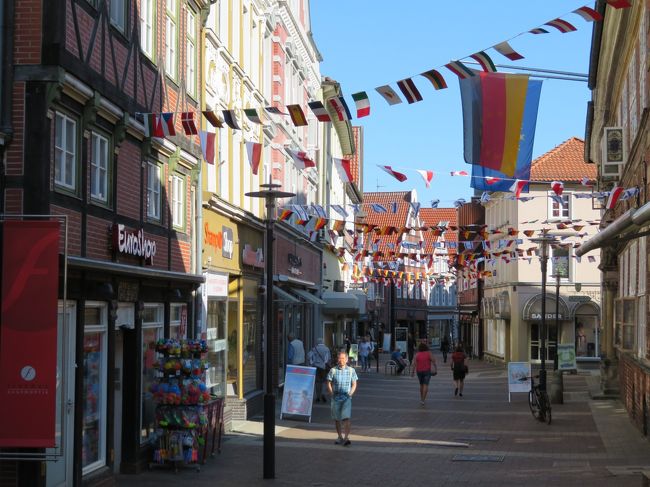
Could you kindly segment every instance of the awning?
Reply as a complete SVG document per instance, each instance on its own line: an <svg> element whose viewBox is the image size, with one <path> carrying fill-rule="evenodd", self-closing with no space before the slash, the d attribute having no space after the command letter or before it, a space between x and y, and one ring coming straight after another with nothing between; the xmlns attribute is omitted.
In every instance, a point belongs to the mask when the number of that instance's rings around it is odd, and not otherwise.
<svg viewBox="0 0 650 487"><path fill-rule="evenodd" d="M276 286L273 286L273 291L274 295L278 298L280 298L275 301L288 302L294 304L298 304L301 302L293 296L291 294Z"/></svg>
<svg viewBox="0 0 650 487"><path fill-rule="evenodd" d="M324 305L327 303L314 295L305 290L295 288L291 288L291 292L298 296L308 303L316 305Z"/></svg>
<svg viewBox="0 0 650 487"><path fill-rule="evenodd" d="M132 277L137 277L149 279L157 279L179 281L192 284L197 286L206 281L204 276L195 274L172 271L163 270L155 268L129 265L106 261L80 257L68 256L66 261L70 267L91 271L112 273Z"/></svg>
<svg viewBox="0 0 650 487"><path fill-rule="evenodd" d="M322 296L326 303L326 307L322 312L329 314L355 314L359 313L359 300L356 295L346 292L325 291Z"/></svg>
<svg viewBox="0 0 650 487"><path fill-rule="evenodd" d="M595 249L610 245L614 239L621 237L624 234L637 230L650 222L650 203L647 203L636 209L630 209L593 237L584 243L576 250L575 255L579 257Z"/></svg>

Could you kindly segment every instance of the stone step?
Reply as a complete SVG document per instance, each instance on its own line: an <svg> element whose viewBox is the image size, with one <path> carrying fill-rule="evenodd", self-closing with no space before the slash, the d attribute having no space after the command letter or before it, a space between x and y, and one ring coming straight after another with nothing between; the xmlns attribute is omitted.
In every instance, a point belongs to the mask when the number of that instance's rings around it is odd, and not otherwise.
<svg viewBox="0 0 650 487"><path fill-rule="evenodd" d="M564 390L563 397L564 403L573 402L586 402L590 400L590 395L588 390L582 391L568 391Z"/></svg>

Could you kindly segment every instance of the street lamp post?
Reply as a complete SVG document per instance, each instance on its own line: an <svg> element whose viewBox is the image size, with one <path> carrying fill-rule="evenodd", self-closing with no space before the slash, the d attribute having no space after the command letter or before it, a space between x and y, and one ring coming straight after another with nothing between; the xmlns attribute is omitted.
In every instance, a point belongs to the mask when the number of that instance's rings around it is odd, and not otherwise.
<svg viewBox="0 0 650 487"><path fill-rule="evenodd" d="M542 279L541 296L542 294L541 309L541 324L540 328L541 342L540 346L541 364L541 368L539 374L539 380L540 390L545 391L547 387L546 372L546 295L548 252L549 243L554 242L555 238L547 234L547 229L543 229L541 237L533 239L530 241L541 246L540 262L541 266Z"/></svg>
<svg viewBox="0 0 650 487"><path fill-rule="evenodd" d="M556 338L556 344L554 364L554 371L558 371L558 357L559 359L558 351L559 329L559 305L560 285L560 281L561 275L558 267L554 276L556 279L556 294L555 298L556 302L555 316Z"/></svg>
<svg viewBox="0 0 650 487"><path fill-rule="evenodd" d="M295 197L295 194L278 190L281 185L273 184L269 177L269 183L260 185L263 190L255 192L246 193L246 196L257 198L264 198L266 203L266 218L265 225L266 229L265 248L265 269L266 285L265 302L266 306L265 315L265 322L266 326L264 335L265 350L264 354L265 362L264 425L263 450L263 479L275 479L275 396L273 388L273 367L272 363L273 353L273 283L273 258L274 226L276 203L277 198Z"/></svg>

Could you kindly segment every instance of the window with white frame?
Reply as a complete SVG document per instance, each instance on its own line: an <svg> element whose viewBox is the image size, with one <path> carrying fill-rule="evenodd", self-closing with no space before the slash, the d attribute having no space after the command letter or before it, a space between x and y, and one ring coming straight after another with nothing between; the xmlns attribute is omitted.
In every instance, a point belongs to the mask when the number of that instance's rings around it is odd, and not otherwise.
<svg viewBox="0 0 650 487"><path fill-rule="evenodd" d="M566 192L561 195L562 204L561 205L557 198L548 198L549 204L549 219L571 219L570 204L570 194ZM555 193L549 191L549 195L555 195Z"/></svg>
<svg viewBox="0 0 650 487"><path fill-rule="evenodd" d="M127 0L110 0L110 18L111 24L115 26L119 30L124 33L126 24L126 6Z"/></svg>
<svg viewBox="0 0 650 487"><path fill-rule="evenodd" d="M174 174L171 179L171 213L173 226L179 228L183 228L185 223L184 213L185 191L185 179L178 175Z"/></svg>
<svg viewBox="0 0 650 487"><path fill-rule="evenodd" d="M554 279L559 273L561 279L570 279L570 249L563 247L551 248L551 255L550 259L551 263L551 272L550 276Z"/></svg>
<svg viewBox="0 0 650 487"><path fill-rule="evenodd" d="M91 139L91 180L90 184L91 194L91 198L104 203L108 203L108 177L109 155L108 139L94 132Z"/></svg>
<svg viewBox="0 0 650 487"><path fill-rule="evenodd" d="M165 33L165 70L168 76L175 80L177 79L178 55L177 51L178 23L178 9L177 0L166 0Z"/></svg>
<svg viewBox="0 0 650 487"><path fill-rule="evenodd" d="M142 50L149 58L153 59L154 55L155 13L157 1L155 0L140 0L140 46Z"/></svg>
<svg viewBox="0 0 650 487"><path fill-rule="evenodd" d="M170 338L179 340L187 338L187 305L180 303L174 303L170 305Z"/></svg>
<svg viewBox="0 0 650 487"><path fill-rule="evenodd" d="M84 399L82 408L82 434L81 443L82 473L85 475L106 465L107 389L107 309L104 303L87 302L84 311L83 360L83 383Z"/></svg>
<svg viewBox="0 0 650 487"><path fill-rule="evenodd" d="M147 166L147 215L149 219L161 221L161 175L162 167L155 163L149 162Z"/></svg>
<svg viewBox="0 0 650 487"><path fill-rule="evenodd" d="M69 190L76 190L77 186L77 141L76 137L77 125L76 121L64 114L57 111L55 125L55 181L56 185Z"/></svg>
<svg viewBox="0 0 650 487"><path fill-rule="evenodd" d="M191 9L187 9L187 22L186 53L186 83L188 95L196 96L196 75L197 53L197 27L196 14Z"/></svg>
<svg viewBox="0 0 650 487"><path fill-rule="evenodd" d="M164 309L162 304L150 304L146 303L142 315L141 371L142 370L141 394L140 443L148 441L154 432L156 427L155 412L155 404L153 396L151 392L151 387L156 379L157 371L156 342L164 336Z"/></svg>

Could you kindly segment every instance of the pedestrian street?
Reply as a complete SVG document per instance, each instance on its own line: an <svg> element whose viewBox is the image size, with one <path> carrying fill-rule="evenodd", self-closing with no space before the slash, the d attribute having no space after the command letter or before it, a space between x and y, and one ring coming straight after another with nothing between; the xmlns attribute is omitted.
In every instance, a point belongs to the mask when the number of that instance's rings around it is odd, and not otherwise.
<svg viewBox="0 0 650 487"><path fill-rule="evenodd" d="M351 446L334 445L336 437L328 405L314 404L311 423L278 419L276 430L276 480L262 480L262 419L235 423L236 432L226 435L221 455L209 460L199 474L186 469L175 475L161 469L138 476L119 476L118 485L181 485L188 481L196 485L338 485L342 483L362 486L383 485L410 485L427 481L434 485L574 485L577 481L589 485L616 486L642 486L640 468L650 469L650 445L631 425L620 402L611 400L595 401L585 397L553 407L552 425L535 421L529 411L526 394L512 394L512 402L508 403L506 376L504 369L476 360L470 361L464 397L454 397L450 368L438 354L438 375L432 378L425 407L420 407L417 378L384 374L383 359L379 370L359 374L358 390L353 399ZM585 377L576 377L566 383L584 383Z"/></svg>

